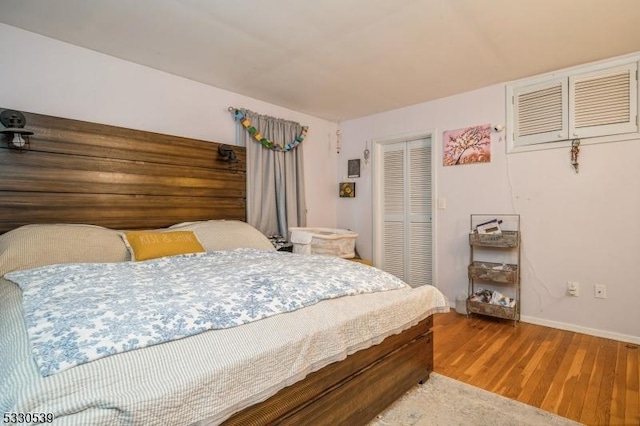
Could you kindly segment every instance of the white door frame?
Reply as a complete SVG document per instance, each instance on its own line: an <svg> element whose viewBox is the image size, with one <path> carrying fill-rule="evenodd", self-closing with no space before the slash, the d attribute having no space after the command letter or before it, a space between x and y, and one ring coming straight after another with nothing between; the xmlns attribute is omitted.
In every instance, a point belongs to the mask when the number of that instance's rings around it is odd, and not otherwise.
<svg viewBox="0 0 640 426"><path fill-rule="evenodd" d="M373 212L372 225L372 237L373 261L374 265L382 265L382 254L383 250L381 242L383 219L383 209L381 204L382 200L379 194L380 188L382 188L382 175L379 171L383 168L382 161L382 149L383 145L429 138L431 141L431 177L432 186L431 190L432 204L432 239L431 243L432 257L432 283L436 287L437 277L437 250L435 250L437 241L437 210L436 205L437 183L437 167L436 159L437 151L436 147L439 139L435 137L437 131L433 130L418 132L376 139L372 140L373 150L372 173L372 208Z"/></svg>

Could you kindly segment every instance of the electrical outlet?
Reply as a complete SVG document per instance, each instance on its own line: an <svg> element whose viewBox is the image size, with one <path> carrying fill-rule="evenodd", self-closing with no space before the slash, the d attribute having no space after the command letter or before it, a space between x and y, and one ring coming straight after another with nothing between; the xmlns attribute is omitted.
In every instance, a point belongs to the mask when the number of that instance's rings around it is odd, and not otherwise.
<svg viewBox="0 0 640 426"><path fill-rule="evenodd" d="M579 284L578 282L568 281L567 284L567 294L576 297L580 296L579 295Z"/></svg>
<svg viewBox="0 0 640 426"><path fill-rule="evenodd" d="M597 299L598 298L606 299L607 295L606 294L606 285L599 284L601 285L596 284L594 287L595 292L594 295Z"/></svg>

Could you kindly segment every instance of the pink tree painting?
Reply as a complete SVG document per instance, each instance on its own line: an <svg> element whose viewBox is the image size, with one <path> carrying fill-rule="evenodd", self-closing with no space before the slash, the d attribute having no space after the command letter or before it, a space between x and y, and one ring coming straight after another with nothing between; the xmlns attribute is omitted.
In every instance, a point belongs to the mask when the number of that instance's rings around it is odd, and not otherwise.
<svg viewBox="0 0 640 426"><path fill-rule="evenodd" d="M461 129L445 131L443 135L443 162L444 166L490 162L491 158L491 126L488 124Z"/></svg>

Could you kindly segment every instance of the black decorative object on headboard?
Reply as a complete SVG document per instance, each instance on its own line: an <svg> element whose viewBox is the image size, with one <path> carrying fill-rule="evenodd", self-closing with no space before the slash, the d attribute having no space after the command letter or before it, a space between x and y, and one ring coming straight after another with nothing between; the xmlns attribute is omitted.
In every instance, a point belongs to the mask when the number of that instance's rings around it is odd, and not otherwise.
<svg viewBox="0 0 640 426"><path fill-rule="evenodd" d="M5 109L0 114L0 122L5 128L0 133L6 134L9 140L8 144L9 148L12 148L20 150L24 150L29 148L29 136L35 134L28 130L24 129L26 122L26 118L21 112L13 110Z"/></svg>
<svg viewBox="0 0 640 426"><path fill-rule="evenodd" d="M238 161L235 152L231 146L225 144L221 144L218 148L218 153L222 161L229 162L229 163Z"/></svg>

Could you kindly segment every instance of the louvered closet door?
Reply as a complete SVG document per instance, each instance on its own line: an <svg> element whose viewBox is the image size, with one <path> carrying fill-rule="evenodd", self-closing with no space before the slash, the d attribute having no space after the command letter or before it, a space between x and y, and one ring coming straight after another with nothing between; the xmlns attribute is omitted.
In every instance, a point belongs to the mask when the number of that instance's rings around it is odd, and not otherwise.
<svg viewBox="0 0 640 426"><path fill-rule="evenodd" d="M382 192L383 199L382 254L382 269L400 278L405 280L404 256L405 242L405 166L405 143L400 144L386 145L383 148L383 172L382 181L383 185Z"/></svg>
<svg viewBox="0 0 640 426"><path fill-rule="evenodd" d="M431 147L423 140L407 142L408 161L409 167L408 174L409 178L408 183L408 268L409 278L407 282L413 286L417 285L432 284L432 252L431 248L432 234Z"/></svg>
<svg viewBox="0 0 640 426"><path fill-rule="evenodd" d="M397 276L413 286L432 284L432 230L431 175L431 145L429 140L421 140L389 144L382 147L382 188L378 190L382 200L382 224L381 228L382 260L382 269Z"/></svg>

